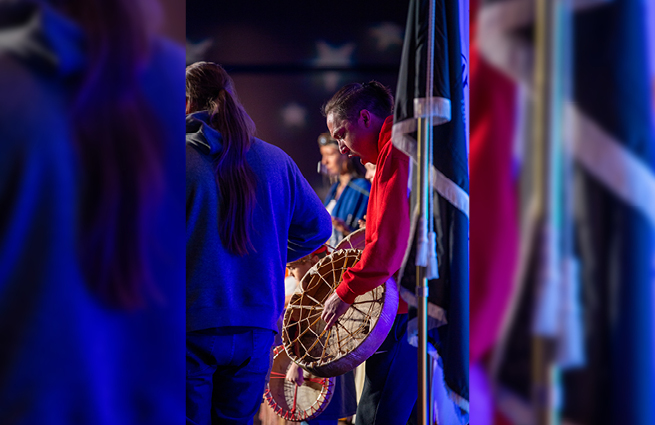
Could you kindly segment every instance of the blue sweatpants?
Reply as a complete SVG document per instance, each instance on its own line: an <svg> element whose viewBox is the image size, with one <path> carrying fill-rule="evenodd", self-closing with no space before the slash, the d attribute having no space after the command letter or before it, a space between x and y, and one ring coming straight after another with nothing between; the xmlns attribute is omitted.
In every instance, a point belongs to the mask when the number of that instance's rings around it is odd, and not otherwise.
<svg viewBox="0 0 655 425"><path fill-rule="evenodd" d="M252 424L253 418L261 404L266 381L272 362L272 346L275 333L271 330L258 328L232 327L207 329L187 333L187 344L186 365L187 369L186 394L187 425L245 425Z"/></svg>

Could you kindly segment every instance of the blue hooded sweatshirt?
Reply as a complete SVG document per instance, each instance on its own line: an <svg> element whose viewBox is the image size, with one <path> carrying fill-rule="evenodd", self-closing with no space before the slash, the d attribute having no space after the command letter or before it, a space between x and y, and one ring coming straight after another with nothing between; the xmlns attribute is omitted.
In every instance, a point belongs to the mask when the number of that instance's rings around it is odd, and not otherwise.
<svg viewBox="0 0 655 425"><path fill-rule="evenodd" d="M327 240L331 233L331 219L322 203L291 158L280 149L254 137L246 158L257 178L256 201L250 238L256 252L242 257L229 253L220 238L218 227L219 205L222 200L215 180L213 160L222 150L222 136L208 125L208 111L202 111L187 116L186 178L187 288L187 332L215 327L240 326L264 328L277 332L277 320L283 311L284 301L284 273L286 263L300 258L312 252Z"/></svg>
<svg viewBox="0 0 655 425"><path fill-rule="evenodd" d="M158 148L162 155L162 202L150 214L143 260L152 275L158 298L149 298L147 306L134 312L107 308L89 288L81 270L78 239L83 175L74 147L71 101L76 97L76 81L85 69L87 36L78 24L40 0L0 2L0 423L22 425L173 425L184 423L185 413L184 245L184 175L183 150L184 124L179 108L185 91L184 78L185 59L183 47L161 39L153 40L150 59L139 75L139 86L151 116L161 129Z"/></svg>

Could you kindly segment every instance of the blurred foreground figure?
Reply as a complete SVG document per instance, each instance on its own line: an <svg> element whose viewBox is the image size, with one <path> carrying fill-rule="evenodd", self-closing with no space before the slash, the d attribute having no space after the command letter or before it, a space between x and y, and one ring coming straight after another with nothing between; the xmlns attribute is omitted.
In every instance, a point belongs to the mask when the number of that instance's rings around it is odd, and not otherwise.
<svg viewBox="0 0 655 425"><path fill-rule="evenodd" d="M254 124L238 100L232 80L220 65L200 61L186 68L186 129L186 179L187 339L187 424L250 424L260 405L272 359L271 349L285 301L284 273L286 264L310 254L331 236L330 216L291 158L278 148L254 137Z"/></svg>
<svg viewBox="0 0 655 425"><path fill-rule="evenodd" d="M182 149L183 125L179 118L184 52L177 46L153 36L153 11L139 2L115 0L74 0L53 2L17 1L0 3L0 277L0 424L178 424L183 420L184 375L183 354L183 234Z"/></svg>
<svg viewBox="0 0 655 425"><path fill-rule="evenodd" d="M479 1L471 1L470 54L471 105L470 138L470 207L472 219L470 223L470 364L471 410L470 415L471 423L479 425L489 425L493 423L493 407L486 362L497 341L511 294L518 256L519 236L518 203L518 182L514 154L516 90L512 81L488 63L479 53L476 20Z"/></svg>

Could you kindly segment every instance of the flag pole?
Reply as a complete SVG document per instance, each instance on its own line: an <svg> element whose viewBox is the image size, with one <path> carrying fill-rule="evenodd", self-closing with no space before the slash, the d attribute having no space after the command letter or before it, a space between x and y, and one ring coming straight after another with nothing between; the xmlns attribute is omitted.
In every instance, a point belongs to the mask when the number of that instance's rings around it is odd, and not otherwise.
<svg viewBox="0 0 655 425"><path fill-rule="evenodd" d="M427 312L428 282L426 277L427 267L423 266L417 265L417 284L418 322L418 421L418 425L428 425L428 419L429 413L427 397L427 386L428 388L427 375L428 356L427 349ZM426 118L419 118L417 138L418 146L418 158L419 192L418 205L420 213L419 222L425 222L427 211L427 177L429 164L427 162L427 147L426 132L428 127ZM417 243L421 243L420 238L417 238Z"/></svg>
<svg viewBox="0 0 655 425"><path fill-rule="evenodd" d="M536 7L536 28L534 90L533 135L534 154L533 159L533 187L537 202L538 220L537 254L538 282L535 298L535 331L532 344L532 403L536 425L554 425L560 423L559 413L556 405L557 377L558 370L555 362L558 306L561 259L559 213L561 208L558 191L561 184L559 167L561 131L561 96L562 71L561 56L562 50L560 33L563 23L561 17L564 0L538 0Z"/></svg>
<svg viewBox="0 0 655 425"><path fill-rule="evenodd" d="M549 260L543 257L548 254L542 251L548 236L544 230L547 226L547 208L549 185L548 171L549 166L548 155L550 132L549 120L550 90L549 70L552 59L548 34L552 27L549 0L537 0L535 26L536 38L535 49L534 97L536 101L534 106L533 141L534 150L533 163L534 176L533 177L534 193L536 197L538 218L537 257L541 263L536 266L540 268ZM553 420L550 409L552 393L552 388L549 371L551 366L552 353L550 349L550 340L542 335L534 334L532 344L532 402L535 425L551 425ZM536 312L539 308L539 303L542 297L538 289L534 300Z"/></svg>
<svg viewBox="0 0 655 425"><path fill-rule="evenodd" d="M433 121L432 116L434 44L435 8L435 0L429 0L428 33L426 71L426 106L423 114L418 118L417 133L417 155L419 186L418 206L420 214L419 219L419 235L416 240L418 244L423 244L423 250L417 245L417 285L416 283L418 310L418 393L418 425L432 425L430 414L433 403L432 396L428 401L428 386L432 384L428 381L428 360L427 333L428 311L428 285L427 270L429 254L425 254L425 262L419 259L419 252L428 253L428 224L432 217L432 211L429 211L429 198L432 194L430 175L430 170L432 162L430 146L432 142Z"/></svg>

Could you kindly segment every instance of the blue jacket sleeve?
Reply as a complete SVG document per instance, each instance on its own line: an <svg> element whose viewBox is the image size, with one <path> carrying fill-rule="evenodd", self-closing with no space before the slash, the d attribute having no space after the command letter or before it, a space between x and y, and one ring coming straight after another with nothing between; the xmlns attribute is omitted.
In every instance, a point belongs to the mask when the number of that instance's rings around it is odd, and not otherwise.
<svg viewBox="0 0 655 425"><path fill-rule="evenodd" d="M290 158L292 175L291 182L292 200L291 217L288 238L287 262L291 262L301 258L311 253L327 241L331 234L332 228L330 216L323 204L293 161Z"/></svg>

